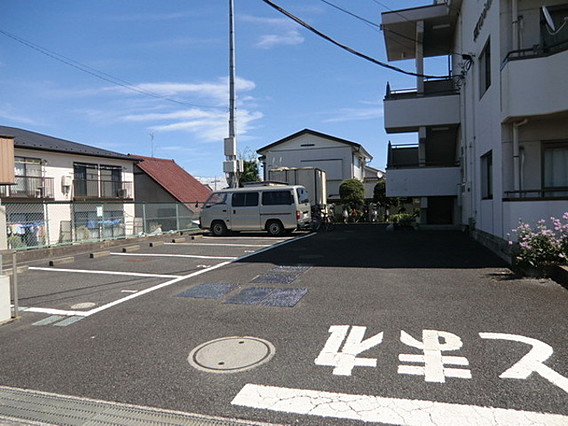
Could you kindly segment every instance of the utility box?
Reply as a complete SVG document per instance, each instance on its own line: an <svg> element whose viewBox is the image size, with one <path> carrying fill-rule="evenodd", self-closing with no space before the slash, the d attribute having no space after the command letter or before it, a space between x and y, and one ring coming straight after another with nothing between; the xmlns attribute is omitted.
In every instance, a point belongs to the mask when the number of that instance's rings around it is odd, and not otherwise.
<svg viewBox="0 0 568 426"><path fill-rule="evenodd" d="M12 137L0 136L0 184L14 184L15 182L14 153L14 138Z"/></svg>
<svg viewBox="0 0 568 426"><path fill-rule="evenodd" d="M321 169L312 167L298 168L275 168L268 171L269 175L267 180L281 182L291 185L301 185L305 187L309 195L311 206L317 205L324 206L327 204L327 189L326 172Z"/></svg>

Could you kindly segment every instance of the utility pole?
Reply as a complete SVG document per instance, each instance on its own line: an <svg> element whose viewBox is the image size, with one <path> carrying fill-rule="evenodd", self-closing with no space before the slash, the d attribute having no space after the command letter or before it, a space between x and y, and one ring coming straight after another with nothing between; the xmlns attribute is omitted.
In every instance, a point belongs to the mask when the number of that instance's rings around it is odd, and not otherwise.
<svg viewBox="0 0 568 426"><path fill-rule="evenodd" d="M236 111L235 71L235 47L234 24L234 0L229 0L229 137L224 139L224 152L226 159L223 164L223 169L227 176L227 180L229 187L234 188L238 187L238 174L239 168L236 153L237 153L236 134L235 128L236 126L236 119L235 115Z"/></svg>

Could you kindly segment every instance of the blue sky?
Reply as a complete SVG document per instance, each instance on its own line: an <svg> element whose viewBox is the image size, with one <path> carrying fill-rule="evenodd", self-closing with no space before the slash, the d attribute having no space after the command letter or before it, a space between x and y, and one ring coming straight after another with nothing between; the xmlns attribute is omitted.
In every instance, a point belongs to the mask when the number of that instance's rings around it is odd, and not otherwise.
<svg viewBox="0 0 568 426"><path fill-rule="evenodd" d="M173 159L194 176L222 176L223 140L228 134L228 0L95 0L89 1L3 0L0 9L0 29L13 37L0 34L0 124L26 129L119 152ZM235 0L238 152L248 153L305 128L311 129L362 144L375 157L370 165L384 170L388 140L399 143L414 143L415 135L386 135L383 126L382 101L387 80L396 89L416 87L413 78L382 68L339 49L300 26L259 0ZM379 29L334 8L320 0L274 0L279 5L338 41L386 63L383 34ZM432 3L403 0L328 0L378 25L381 12ZM413 63L406 61L392 64L413 71ZM106 80L123 81L123 87ZM37 49L48 49L48 56Z"/></svg>

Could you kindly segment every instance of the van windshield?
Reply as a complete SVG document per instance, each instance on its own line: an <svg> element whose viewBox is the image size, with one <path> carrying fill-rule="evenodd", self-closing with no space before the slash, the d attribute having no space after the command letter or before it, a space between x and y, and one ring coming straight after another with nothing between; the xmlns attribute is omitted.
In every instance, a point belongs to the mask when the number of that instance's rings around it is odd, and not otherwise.
<svg viewBox="0 0 568 426"><path fill-rule="evenodd" d="M204 207L207 208L212 207L210 206L221 204L225 204L226 202L227 197L227 193L212 193L209 197L205 203Z"/></svg>

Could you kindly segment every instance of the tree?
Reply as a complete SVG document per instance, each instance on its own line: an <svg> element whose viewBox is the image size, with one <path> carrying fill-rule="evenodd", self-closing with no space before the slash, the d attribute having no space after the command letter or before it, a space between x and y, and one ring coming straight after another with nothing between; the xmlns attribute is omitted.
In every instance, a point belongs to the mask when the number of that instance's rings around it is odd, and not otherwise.
<svg viewBox="0 0 568 426"><path fill-rule="evenodd" d="M260 181L259 172L258 162L253 152L248 147L243 154L238 155L243 162L243 172L238 173L238 177L239 185L242 186L242 184L250 182L256 182Z"/></svg>
<svg viewBox="0 0 568 426"><path fill-rule="evenodd" d="M353 209L358 207L364 204L364 187L362 182L357 179L345 179L340 185L339 190L339 194L341 199L341 203L349 205Z"/></svg>

